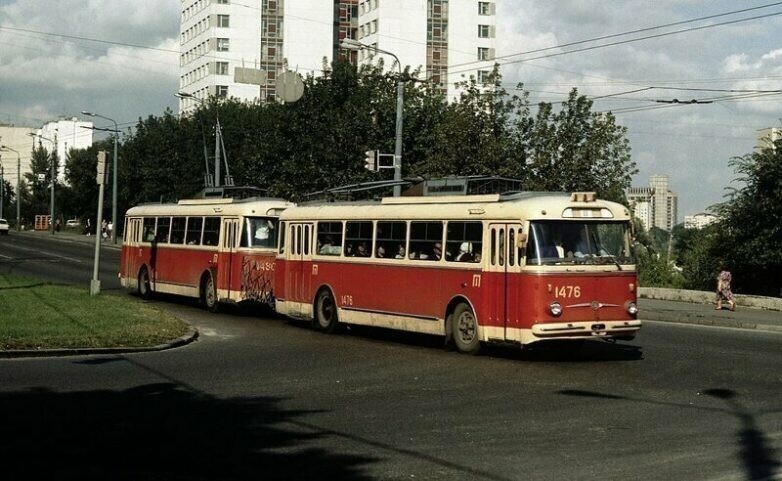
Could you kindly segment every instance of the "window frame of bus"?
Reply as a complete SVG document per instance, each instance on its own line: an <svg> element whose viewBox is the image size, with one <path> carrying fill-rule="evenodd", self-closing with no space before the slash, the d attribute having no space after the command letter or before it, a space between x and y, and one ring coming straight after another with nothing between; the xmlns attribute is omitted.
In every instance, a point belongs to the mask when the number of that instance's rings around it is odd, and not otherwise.
<svg viewBox="0 0 782 481"><path fill-rule="evenodd" d="M286 244L287 230L286 232L287 227L287 223L285 221L281 221L278 226L279 231L281 235L278 235L278 254L283 255L285 252Z"/></svg>
<svg viewBox="0 0 782 481"><path fill-rule="evenodd" d="M484 225L482 221L453 220L447 222L446 231L446 236L444 257L447 262L474 263L480 263L483 256L483 247ZM457 260L461 245L466 242L471 244L471 260ZM470 224L479 226L477 239L468 238L468 228ZM457 224L462 224L460 231L460 237L456 240L452 240L451 233L452 226ZM455 247L453 252L456 252L449 257L447 254L451 252L451 247ZM478 249L474 249L477 243Z"/></svg>
<svg viewBox="0 0 782 481"><path fill-rule="evenodd" d="M157 219L155 235L155 239L157 243L170 243L171 221L171 216L157 216ZM165 235L161 230L164 225L166 229Z"/></svg>
<svg viewBox="0 0 782 481"><path fill-rule="evenodd" d="M204 218L201 216L189 216L187 219L184 242L186 245L199 246L201 245L203 230ZM191 238L191 234L195 234L197 233L190 228L197 220L199 224L197 234L197 238L194 243Z"/></svg>
<svg viewBox="0 0 782 481"><path fill-rule="evenodd" d="M154 242L156 238L156 231L157 217L143 217L142 223L142 227L141 242L150 243ZM147 229L151 226L151 230ZM152 236L148 236L149 233Z"/></svg>
<svg viewBox="0 0 782 481"><path fill-rule="evenodd" d="M445 225L444 221L426 220L412 221L411 220L408 233L409 237L409 242L407 256L409 260L419 260L429 262L437 262L444 261L444 257L443 247L445 231ZM414 233L414 226L421 224L439 225L440 233L439 239L428 235L429 228L426 229L423 238L413 237ZM428 253L426 258L421 258L421 251L416 245L416 250L413 252L413 242L420 244L426 243L431 246L428 250L431 254L431 258ZM433 251L434 245L439 242L441 246L441 252L440 259L434 258ZM415 253L418 257L411 257Z"/></svg>
<svg viewBox="0 0 782 481"><path fill-rule="evenodd" d="M382 259L400 260L404 260L406 256L398 257L398 247L401 240L401 245L405 250L405 254L407 253L408 241L408 222L396 220L384 220L382 221L377 221L375 225L375 241L373 250L373 254L378 258L377 253L380 247L383 247L386 254ZM380 237L381 228L381 224L388 224L390 227L390 237L386 236ZM394 231L400 224L402 228L401 238L394 236ZM396 252L391 250L392 244L397 246Z"/></svg>
<svg viewBox="0 0 782 481"><path fill-rule="evenodd" d="M316 248L312 254L320 256L341 256L343 253L343 242L345 235L345 224L341 221L332 221L318 221L316 228ZM332 249L325 251L321 251L325 246L325 237L332 237ZM336 225L340 226L338 230L334 230Z"/></svg>
<svg viewBox="0 0 782 481"><path fill-rule="evenodd" d="M187 216L172 216L171 221L171 226L169 238L169 243L171 244L180 245L184 244L187 220Z"/></svg>
<svg viewBox="0 0 782 481"><path fill-rule="evenodd" d="M345 222L344 248L343 251L344 255L349 257L368 258L373 257L374 241L374 222L369 220L354 220ZM359 242L369 243L369 246L366 255L358 255L358 250ZM349 234L350 225L358 224L358 237L349 237L350 233ZM352 255L347 254L347 250L349 243L355 241L355 250ZM369 226L369 237L360 237L362 234L362 224L364 227Z"/></svg>
<svg viewBox="0 0 782 481"><path fill-rule="evenodd" d="M202 245L212 247L216 249L219 247L219 240L220 232L222 225L222 221L220 216L205 216L204 218L202 234ZM207 229L209 222L216 224L216 229ZM213 243L206 243L207 239L211 239L213 235ZM206 237L208 233L211 237Z"/></svg>

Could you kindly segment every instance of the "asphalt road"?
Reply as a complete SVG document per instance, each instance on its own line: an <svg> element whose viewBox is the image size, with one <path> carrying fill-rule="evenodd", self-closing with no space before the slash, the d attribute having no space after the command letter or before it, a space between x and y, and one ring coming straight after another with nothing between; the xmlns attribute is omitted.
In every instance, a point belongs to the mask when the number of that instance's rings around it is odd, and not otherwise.
<svg viewBox="0 0 782 481"><path fill-rule="evenodd" d="M180 349L146 354L6 360L0 361L0 456L7 479L42 477L104 479L408 479L564 480L584 479L719 480L782 479L782 334L649 322L635 342L623 344L590 343L575 353L552 348L521 351L494 348L476 358L442 350L439 338L375 330L353 330L330 336L278 318L205 313L190 302L169 298L153 302L191 321L202 333L198 341ZM0 263L0 274L11 265L19 272L33 269L56 276L84 279L84 265L63 258L81 259L78 247L46 248L64 259L47 261L48 269L35 266L42 253L22 262L6 239L0 239Z"/></svg>

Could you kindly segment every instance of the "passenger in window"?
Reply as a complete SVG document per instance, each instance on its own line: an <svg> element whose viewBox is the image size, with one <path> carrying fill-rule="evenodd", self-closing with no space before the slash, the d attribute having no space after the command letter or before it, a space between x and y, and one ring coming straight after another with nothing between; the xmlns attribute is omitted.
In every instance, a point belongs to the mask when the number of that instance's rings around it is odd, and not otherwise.
<svg viewBox="0 0 782 481"><path fill-rule="evenodd" d="M472 248L471 243L467 242L463 242L460 246L459 251L454 261L461 262L474 262L474 257L472 253Z"/></svg>
<svg viewBox="0 0 782 481"><path fill-rule="evenodd" d="M330 236L326 236L326 237L323 242L323 244L319 246L318 253L321 254L329 254L331 253L331 249L333 246L333 238Z"/></svg>
<svg viewBox="0 0 782 481"><path fill-rule="evenodd" d="M356 256L361 257L369 257L370 255L366 242L362 242L358 244Z"/></svg>
<svg viewBox="0 0 782 481"><path fill-rule="evenodd" d="M379 258L385 258L386 254L385 248L382 246L378 246L376 253L376 257Z"/></svg>
<svg viewBox="0 0 782 481"><path fill-rule="evenodd" d="M345 256L350 257L356 256L355 255L353 245L349 243L347 243L345 249Z"/></svg>
<svg viewBox="0 0 782 481"><path fill-rule="evenodd" d="M397 259L404 259L405 257L405 249L404 245L399 244L398 251L395 257Z"/></svg>
<svg viewBox="0 0 782 481"><path fill-rule="evenodd" d="M438 242L434 244L432 251L432 258L435 260L440 260L442 257L442 244Z"/></svg>
<svg viewBox="0 0 782 481"><path fill-rule="evenodd" d="M257 226L254 236L255 243L265 243L269 238L269 233L273 227L270 221L265 222L261 223Z"/></svg>

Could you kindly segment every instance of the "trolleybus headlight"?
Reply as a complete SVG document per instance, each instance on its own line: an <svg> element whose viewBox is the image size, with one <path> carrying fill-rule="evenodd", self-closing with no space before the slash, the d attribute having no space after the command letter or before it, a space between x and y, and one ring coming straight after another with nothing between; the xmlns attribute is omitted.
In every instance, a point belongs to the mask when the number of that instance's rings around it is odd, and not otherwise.
<svg viewBox="0 0 782 481"><path fill-rule="evenodd" d="M549 307L550 311L553 316L557 316L561 315L562 311L562 307L560 303L556 301L552 301Z"/></svg>
<svg viewBox="0 0 782 481"><path fill-rule="evenodd" d="M636 303L634 302L628 302L627 305L627 312L632 315L636 315L638 313L638 309Z"/></svg>

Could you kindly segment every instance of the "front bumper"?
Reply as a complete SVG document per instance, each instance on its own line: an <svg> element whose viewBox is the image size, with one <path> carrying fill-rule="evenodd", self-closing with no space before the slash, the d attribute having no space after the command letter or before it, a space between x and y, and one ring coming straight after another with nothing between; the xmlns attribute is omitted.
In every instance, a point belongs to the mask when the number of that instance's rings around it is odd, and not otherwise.
<svg viewBox="0 0 782 481"><path fill-rule="evenodd" d="M532 334L537 337L543 339L547 338L602 337L632 337L639 331L642 326L642 321L634 320L601 321L591 321L548 323L535 324L532 328Z"/></svg>

